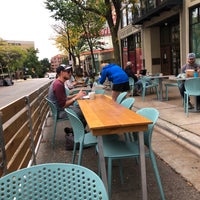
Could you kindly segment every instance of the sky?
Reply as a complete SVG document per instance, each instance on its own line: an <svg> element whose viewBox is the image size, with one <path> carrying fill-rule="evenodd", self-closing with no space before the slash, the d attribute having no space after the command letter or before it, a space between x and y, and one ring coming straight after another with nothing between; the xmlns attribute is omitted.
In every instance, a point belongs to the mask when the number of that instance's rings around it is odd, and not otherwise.
<svg viewBox="0 0 200 200"><path fill-rule="evenodd" d="M49 59L54 56L60 53L58 49L54 46L54 41L49 39L56 35L54 31L51 26L55 24L55 21L50 17L51 13L46 9L45 10L44 0L0 0L0 37L4 40L12 40L33 41L35 44L35 48L38 48L39 52L38 56L40 60L44 58L48 58Z"/></svg>

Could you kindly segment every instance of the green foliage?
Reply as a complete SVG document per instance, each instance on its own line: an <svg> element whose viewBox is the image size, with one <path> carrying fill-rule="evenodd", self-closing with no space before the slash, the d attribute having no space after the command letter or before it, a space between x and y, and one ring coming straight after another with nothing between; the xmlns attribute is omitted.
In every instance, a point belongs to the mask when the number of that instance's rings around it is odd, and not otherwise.
<svg viewBox="0 0 200 200"><path fill-rule="evenodd" d="M62 27L57 27L56 33L57 31L58 35L56 38L56 42L60 49L64 49L73 57L79 58L81 52L86 51L91 51L97 46L98 40L101 36L99 34L105 23L105 19L95 13L87 12L79 7L79 6L71 1L48 0L45 3L47 9L53 13L52 16L53 18L62 22ZM82 2L83 4L86 2Z"/></svg>
<svg viewBox="0 0 200 200"><path fill-rule="evenodd" d="M45 77L43 76L47 73L45 72L49 72L51 68L51 63L50 63L48 58L45 58L40 61L41 67L41 73L37 76L41 77Z"/></svg>
<svg viewBox="0 0 200 200"><path fill-rule="evenodd" d="M0 42L0 62L2 69L2 70L0 73L7 73L14 72L19 69L22 69L23 63L26 58L26 50L21 48L21 47L10 45L4 41L2 39Z"/></svg>

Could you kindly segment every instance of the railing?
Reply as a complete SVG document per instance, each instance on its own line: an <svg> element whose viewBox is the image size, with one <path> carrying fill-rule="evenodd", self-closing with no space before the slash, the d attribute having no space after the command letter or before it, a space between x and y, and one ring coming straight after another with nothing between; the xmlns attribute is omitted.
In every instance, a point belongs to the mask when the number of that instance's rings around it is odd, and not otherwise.
<svg viewBox="0 0 200 200"><path fill-rule="evenodd" d="M145 21L149 20L153 17L155 16L159 16L161 12L167 11L174 7L179 7L182 5L183 1L184 0L138 0L134 5L135 8L133 14L134 18L133 20L133 24L141 24Z"/></svg>
<svg viewBox="0 0 200 200"><path fill-rule="evenodd" d="M48 90L50 82L39 89L27 96L25 96L8 105L4 107L0 110L0 177L6 174L11 172L28 166L29 165L36 164L36 155L37 151L42 135L42 131L44 127L46 117L47 117L49 109L47 104L45 100Z"/></svg>

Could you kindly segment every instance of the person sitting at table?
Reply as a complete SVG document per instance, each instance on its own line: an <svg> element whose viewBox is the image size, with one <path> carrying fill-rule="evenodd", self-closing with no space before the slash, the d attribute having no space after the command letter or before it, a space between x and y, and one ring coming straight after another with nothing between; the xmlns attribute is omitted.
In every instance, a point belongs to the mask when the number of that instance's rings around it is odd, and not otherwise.
<svg viewBox="0 0 200 200"><path fill-rule="evenodd" d="M101 76L99 79L99 83L102 84L105 82L105 81L107 77L109 81L113 83L112 86L112 98L115 102L120 93L125 91L129 91L130 90L129 81L128 75L125 72L121 67L115 64L103 63L100 66Z"/></svg>
<svg viewBox="0 0 200 200"><path fill-rule="evenodd" d="M72 70L71 71L71 66L68 66L64 64L62 64L56 69L57 77L51 84L49 88L48 95L49 100L50 100L56 105L58 112L58 117L61 118L66 118L67 116L67 114L64 109L70 107L78 116L85 126L86 126L86 121L81 110L77 104L74 104L75 101L82 98L82 97L87 94L81 90L76 94L71 95L67 96L66 95L65 88L65 84L64 86L65 81L70 79ZM65 134L72 133L72 129L67 127L63 130L67 133Z"/></svg>
<svg viewBox="0 0 200 200"><path fill-rule="evenodd" d="M187 63L182 66L181 69L181 73L186 73L186 70L191 69L195 70L199 70L200 68L200 67L196 62L196 57L195 53L189 53L187 57ZM182 81L179 85L179 90L182 97L184 99L185 86L184 83L186 81ZM189 98L189 103L188 108L190 109L194 108L194 107L190 101L190 100Z"/></svg>
<svg viewBox="0 0 200 200"><path fill-rule="evenodd" d="M142 80L141 82L140 77L144 75L144 74L139 73L144 70L140 70L137 74L134 73L132 68L133 64L132 65L131 61L128 61L126 66L125 71L127 73L128 77L132 77L134 80L134 87L135 85L133 96L137 96L140 95L141 91L142 92L143 85L142 84Z"/></svg>

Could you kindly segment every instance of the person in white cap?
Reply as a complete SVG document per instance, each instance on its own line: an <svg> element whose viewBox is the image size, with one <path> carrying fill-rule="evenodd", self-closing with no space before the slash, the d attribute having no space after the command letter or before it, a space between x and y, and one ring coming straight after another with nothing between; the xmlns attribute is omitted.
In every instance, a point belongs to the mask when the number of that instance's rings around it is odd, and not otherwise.
<svg viewBox="0 0 200 200"><path fill-rule="evenodd" d="M181 73L186 73L186 70L191 69L195 70L199 70L200 68L200 67L196 62L196 57L195 53L189 53L187 57L187 63L182 66L181 69ZM185 89L184 82L183 80L181 84L179 84L179 90L182 97L184 100L184 95ZM194 107L191 103L189 98L189 109L195 108Z"/></svg>

